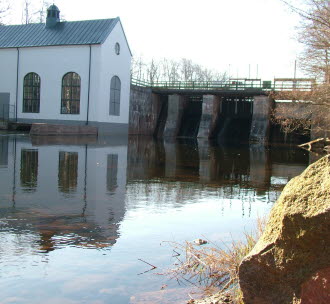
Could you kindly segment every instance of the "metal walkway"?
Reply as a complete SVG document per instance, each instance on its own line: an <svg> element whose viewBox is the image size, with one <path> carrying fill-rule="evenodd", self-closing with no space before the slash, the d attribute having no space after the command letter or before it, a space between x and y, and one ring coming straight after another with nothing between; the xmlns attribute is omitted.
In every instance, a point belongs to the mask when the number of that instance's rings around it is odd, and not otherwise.
<svg viewBox="0 0 330 304"><path fill-rule="evenodd" d="M235 94L247 96L262 95L267 95L271 92L276 92L283 91L287 92L294 91L312 91L316 84L315 79L305 78L275 78L274 81L263 81L260 79L253 79L238 78L225 81L175 81L169 82L165 81L155 82L150 82L133 79L131 80L131 84L136 86L148 88L152 89L153 92L163 94L173 94L177 93L181 94L185 93L204 94L216 94L229 95L235 92Z"/></svg>

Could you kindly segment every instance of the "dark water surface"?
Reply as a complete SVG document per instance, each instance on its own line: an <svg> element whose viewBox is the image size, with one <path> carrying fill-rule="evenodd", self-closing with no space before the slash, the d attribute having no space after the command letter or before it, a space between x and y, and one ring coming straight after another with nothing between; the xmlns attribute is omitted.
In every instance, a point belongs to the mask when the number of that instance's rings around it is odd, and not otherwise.
<svg viewBox="0 0 330 304"><path fill-rule="evenodd" d="M228 242L242 238L245 231L253 229L257 217L267 215L284 185L308 165L308 156L304 151L286 147L265 148L257 145L234 147L224 147L204 141L155 141L143 138L118 139L114 138L48 137L30 137L26 135L0 134L0 303L102 303L121 304L184 303L187 298L187 285L179 290L176 282L156 273L163 272L173 264L172 247L164 241L182 242L203 237L222 246ZM144 274L150 267L138 259L149 262L159 268ZM166 283L166 289L160 289Z"/></svg>

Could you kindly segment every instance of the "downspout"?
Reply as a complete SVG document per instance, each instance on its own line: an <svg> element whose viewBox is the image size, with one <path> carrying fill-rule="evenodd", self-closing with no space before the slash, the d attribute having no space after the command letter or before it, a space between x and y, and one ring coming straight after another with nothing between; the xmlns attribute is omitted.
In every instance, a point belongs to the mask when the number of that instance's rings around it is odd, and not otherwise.
<svg viewBox="0 0 330 304"><path fill-rule="evenodd" d="M89 68L88 85L88 94L87 107L86 124L87 126L89 123L89 113L90 97L90 93L91 77L91 45L89 45Z"/></svg>
<svg viewBox="0 0 330 304"><path fill-rule="evenodd" d="M19 69L20 55L19 48L17 48L17 70L16 87L16 96L15 113L15 120L17 123L18 117L17 119L18 107L18 90L19 74Z"/></svg>

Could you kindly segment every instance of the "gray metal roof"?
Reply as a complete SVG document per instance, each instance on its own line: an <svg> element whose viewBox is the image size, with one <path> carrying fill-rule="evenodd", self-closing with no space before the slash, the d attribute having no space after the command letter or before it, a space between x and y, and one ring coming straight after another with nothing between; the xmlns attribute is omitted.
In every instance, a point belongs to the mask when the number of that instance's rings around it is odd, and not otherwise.
<svg viewBox="0 0 330 304"><path fill-rule="evenodd" d="M79 45L100 44L104 42L119 20L119 17L111 19L65 22L60 22L53 28L46 28L44 24L11 25L5 26L0 26L0 48L32 47L43 46L70 45Z"/></svg>

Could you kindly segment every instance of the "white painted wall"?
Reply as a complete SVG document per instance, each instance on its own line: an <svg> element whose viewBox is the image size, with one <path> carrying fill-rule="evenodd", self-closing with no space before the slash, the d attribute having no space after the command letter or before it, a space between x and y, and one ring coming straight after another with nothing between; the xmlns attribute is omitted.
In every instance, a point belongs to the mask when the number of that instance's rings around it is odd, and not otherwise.
<svg viewBox="0 0 330 304"><path fill-rule="evenodd" d="M101 47L101 59L99 91L100 92L99 101L101 105L98 109L98 121L102 122L123 123L128 124L130 89L130 76L131 54L120 22L118 22L107 39ZM121 93L120 116L109 115L110 89L110 84L111 78L116 75L121 79ZM115 45L117 41L120 45L120 54L116 56L115 49Z"/></svg>
<svg viewBox="0 0 330 304"><path fill-rule="evenodd" d="M89 65L89 46L54 46L52 47L46 47L24 48L20 49L20 55L18 93L18 118L28 119L71 120L75 120L86 121L86 111L87 105ZM79 74L81 78L81 87L80 114L61 114L61 89L63 76L69 72L75 72ZM31 72L35 72L40 76L41 80L40 113L22 113L23 101L23 84L24 76Z"/></svg>

